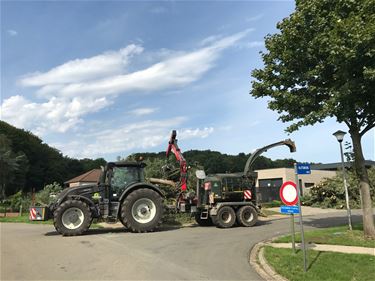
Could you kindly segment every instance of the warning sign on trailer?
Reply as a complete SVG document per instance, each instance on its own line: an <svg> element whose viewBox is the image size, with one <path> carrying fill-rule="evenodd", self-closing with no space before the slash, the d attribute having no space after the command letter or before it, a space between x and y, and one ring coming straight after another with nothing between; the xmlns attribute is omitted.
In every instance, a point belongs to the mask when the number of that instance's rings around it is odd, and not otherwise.
<svg viewBox="0 0 375 281"><path fill-rule="evenodd" d="M285 205L292 206L297 204L298 200L298 195L296 185L294 182L288 181L284 183L283 184L280 189L280 198Z"/></svg>

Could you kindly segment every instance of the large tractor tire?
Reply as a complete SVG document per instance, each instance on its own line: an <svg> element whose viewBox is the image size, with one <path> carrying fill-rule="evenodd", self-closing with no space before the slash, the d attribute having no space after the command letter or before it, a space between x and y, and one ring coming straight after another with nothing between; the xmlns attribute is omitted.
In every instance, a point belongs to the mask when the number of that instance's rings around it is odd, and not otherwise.
<svg viewBox="0 0 375 281"><path fill-rule="evenodd" d="M77 200L67 200L58 207L54 213L54 225L57 231L61 234L65 236L71 236L80 235L84 232L90 227L92 220L92 215L90 209L87 204L81 201Z"/></svg>
<svg viewBox="0 0 375 281"><path fill-rule="evenodd" d="M235 224L236 220L236 216L234 211L232 207L228 206L223 206L218 210L217 215L212 217L213 222L217 227L222 228L229 228L233 226Z"/></svg>
<svg viewBox="0 0 375 281"><path fill-rule="evenodd" d="M196 213L195 216L195 220L198 225L203 226L212 226L213 224L211 217L209 217L206 219L202 219L201 217L201 213Z"/></svg>
<svg viewBox="0 0 375 281"><path fill-rule="evenodd" d="M122 203L121 212L121 221L125 227L129 229L133 232L148 232L153 231L161 224L163 213L163 199L161 195L155 191L151 189L146 188L142 188L134 191L130 193Z"/></svg>
<svg viewBox="0 0 375 281"><path fill-rule="evenodd" d="M253 207L249 206L244 206L238 209L236 214L238 223L243 226L248 227L254 226L256 223L258 219L258 215L256 210Z"/></svg>

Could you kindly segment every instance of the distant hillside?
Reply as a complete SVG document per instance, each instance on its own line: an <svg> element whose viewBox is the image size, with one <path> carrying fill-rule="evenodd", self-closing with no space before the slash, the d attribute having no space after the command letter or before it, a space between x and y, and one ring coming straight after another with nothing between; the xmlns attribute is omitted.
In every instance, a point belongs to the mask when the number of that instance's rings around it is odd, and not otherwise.
<svg viewBox="0 0 375 281"><path fill-rule="evenodd" d="M20 163L17 171L6 174L6 169L2 168L3 172L0 171L0 179L2 183L6 183L6 194L9 195L21 190L25 192L29 192L34 188L39 191L47 184L53 183L54 181L62 183L67 180L106 163L102 157L95 160L89 159L78 160L65 156L58 150L49 146L38 137L27 131L12 126L5 122L0 121L0 143L3 146L0 153L5 153L8 145L14 157L18 155L25 156ZM183 153L189 165L194 165L198 164L204 167L207 174L243 171L246 162L250 154L241 153L234 155L223 154L216 151L206 150L202 151L196 150L190 150ZM261 156L255 161L254 169L260 169L284 167L292 167L295 160L291 159L273 160L266 157ZM141 155L145 160L166 159L165 152L157 153L136 153L130 156L137 160ZM170 155L170 161L174 161L174 156Z"/></svg>
<svg viewBox="0 0 375 281"><path fill-rule="evenodd" d="M87 159L78 160L64 156L61 152L56 149L51 147L43 142L40 138L25 130L16 128L5 122L0 121L0 136L6 139L13 154L18 155L23 153L27 159L26 163L21 163L18 173L24 174L24 177L21 181L20 178L15 178L12 182L7 184L7 193L12 194L19 190L30 192L33 187L37 190L42 189L45 185L55 181L61 183L71 178L94 168L97 168L106 163L104 159L100 158L95 160ZM8 179L14 175L7 175ZM5 177L2 181L6 181ZM5 149L3 144L3 151Z"/></svg>

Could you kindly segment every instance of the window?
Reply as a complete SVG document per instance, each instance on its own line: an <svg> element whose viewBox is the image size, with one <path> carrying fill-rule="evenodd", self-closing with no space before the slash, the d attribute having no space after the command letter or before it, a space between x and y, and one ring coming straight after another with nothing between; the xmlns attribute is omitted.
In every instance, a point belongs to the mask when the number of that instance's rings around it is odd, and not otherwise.
<svg viewBox="0 0 375 281"><path fill-rule="evenodd" d="M114 167L113 170L113 174L111 179L111 183L113 191L116 192L123 189L130 184L134 182L137 182L139 177L138 173L139 171L137 167Z"/></svg>
<svg viewBox="0 0 375 281"><path fill-rule="evenodd" d="M305 184L305 188L310 188L314 186L315 184L314 183L310 183L306 182Z"/></svg>
<svg viewBox="0 0 375 281"><path fill-rule="evenodd" d="M271 179L259 179L259 187L262 188L280 188L283 182L282 178L273 178Z"/></svg>

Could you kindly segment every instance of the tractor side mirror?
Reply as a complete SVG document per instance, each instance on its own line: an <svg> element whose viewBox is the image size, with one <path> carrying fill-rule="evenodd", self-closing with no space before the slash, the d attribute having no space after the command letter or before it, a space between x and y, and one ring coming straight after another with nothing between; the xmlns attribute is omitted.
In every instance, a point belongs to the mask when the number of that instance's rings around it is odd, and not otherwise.
<svg viewBox="0 0 375 281"><path fill-rule="evenodd" d="M206 175L204 171L202 170L197 170L195 173L197 178L200 179L205 179L206 177Z"/></svg>

